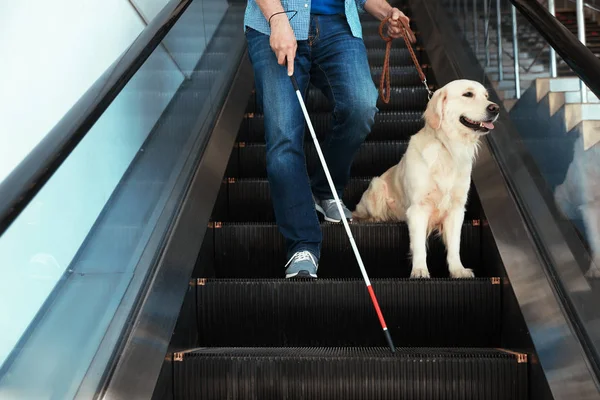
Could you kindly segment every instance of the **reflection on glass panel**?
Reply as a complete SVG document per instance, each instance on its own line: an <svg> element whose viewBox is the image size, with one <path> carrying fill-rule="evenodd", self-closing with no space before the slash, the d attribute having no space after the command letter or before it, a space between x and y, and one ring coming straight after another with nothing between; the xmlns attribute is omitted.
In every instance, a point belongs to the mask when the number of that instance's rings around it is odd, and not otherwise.
<svg viewBox="0 0 600 400"><path fill-rule="evenodd" d="M522 156L536 185L528 188L516 187L534 231L554 269L551 275L559 280L559 290L564 291L575 312L574 318L584 326L585 334L584 341L590 340L597 359L600 346L600 315L597 311L600 298L600 200L600 100L582 82L564 60L552 53L549 44L533 26L506 0L476 1L445 2L447 11L461 22L459 28L501 98L515 128L514 147L524 149L524 155L511 148L501 148L504 158ZM569 7L556 11L556 19L577 38L579 29L584 32L586 46L595 54L600 54L600 24L587 10L583 26L578 26L574 2L570 11ZM548 206L551 222L539 219L536 209ZM550 239L543 227L550 224L556 227L561 236ZM533 193L547 204L532 204ZM506 171L509 178L524 171Z"/></svg>
<svg viewBox="0 0 600 400"><path fill-rule="evenodd" d="M193 1L173 28L60 168L4 235L0 239L0 323L3 333L0 337L0 398L71 398L76 392L102 342L117 339L105 337L107 329L118 323L124 328L129 312L151 266L152 257L142 259L142 254L155 254L169 224L158 225L169 199L180 199L181 193L173 192L177 178L191 176L194 166L185 162L196 159L243 51L242 8L230 7L225 0Z"/></svg>
<svg viewBox="0 0 600 400"><path fill-rule="evenodd" d="M0 240L0 256L2 268L0 292L8 301L0 302L0 316L11 329L3 334L0 343L0 356L4 362L11 352L17 357L20 346L14 347L19 340L28 340L22 335L37 315L37 323L44 324L48 315L77 306L88 308L80 313L70 311L71 315L81 315L84 319L65 320L63 328L86 330L86 340L73 347L73 342L62 342L67 348L62 348L55 343L49 351L56 352L50 357L38 360L33 368L30 361L19 357L12 368L18 367L22 362L29 366L30 373L70 354L81 360L93 357L98 342L120 300L135 265L135 248L140 242L144 226L139 224L135 217L148 211L141 204L133 205L108 224L94 227L112 213L105 206L119 196L119 186L132 163L144 149L144 144L156 123L183 81L183 77L163 50L158 48L56 173ZM137 196L150 196L156 182L139 180ZM85 297L71 303L61 303L67 293L79 287L78 294L87 293ZM61 330L61 326L53 326L57 335ZM2 382L10 385L10 374ZM99 245L90 249L92 243Z"/></svg>
<svg viewBox="0 0 600 400"><path fill-rule="evenodd" d="M57 0L52 1L0 1L0 24L2 31L0 42L0 54L10 54L0 62L0 180L1 182L77 101L94 82L127 48L145 27L125 0ZM111 21L109 29L102 21Z"/></svg>

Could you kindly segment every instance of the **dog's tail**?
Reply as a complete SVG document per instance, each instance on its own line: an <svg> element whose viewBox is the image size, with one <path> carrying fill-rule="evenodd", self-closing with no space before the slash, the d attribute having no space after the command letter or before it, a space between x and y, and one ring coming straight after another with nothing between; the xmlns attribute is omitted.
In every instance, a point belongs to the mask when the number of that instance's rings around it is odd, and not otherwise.
<svg viewBox="0 0 600 400"><path fill-rule="evenodd" d="M359 221L367 221L378 222L388 220L388 190L386 182L382 179L376 176L370 183L368 189L363 194L353 213L353 219Z"/></svg>

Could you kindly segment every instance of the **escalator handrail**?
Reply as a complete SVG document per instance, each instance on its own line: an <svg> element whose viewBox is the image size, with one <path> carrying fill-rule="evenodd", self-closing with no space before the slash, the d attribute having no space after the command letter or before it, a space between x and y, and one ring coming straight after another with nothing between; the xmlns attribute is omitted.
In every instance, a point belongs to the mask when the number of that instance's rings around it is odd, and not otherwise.
<svg viewBox="0 0 600 400"><path fill-rule="evenodd" d="M536 0L509 0L516 8L532 25L545 39L549 44L562 58L576 74L596 96L600 97L600 59L556 18L540 3Z"/></svg>
<svg viewBox="0 0 600 400"><path fill-rule="evenodd" d="M165 37L193 0L171 0L148 24L128 48L96 81L54 127L5 179L0 185L0 236L3 234L62 164L84 137Z"/></svg>

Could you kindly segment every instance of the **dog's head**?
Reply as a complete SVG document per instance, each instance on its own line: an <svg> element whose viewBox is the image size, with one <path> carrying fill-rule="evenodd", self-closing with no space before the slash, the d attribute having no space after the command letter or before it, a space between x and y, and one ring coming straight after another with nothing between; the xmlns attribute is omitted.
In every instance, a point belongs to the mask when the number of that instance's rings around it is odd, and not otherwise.
<svg viewBox="0 0 600 400"><path fill-rule="evenodd" d="M424 115L425 121L432 129L437 130L441 129L449 135L459 134L476 135L486 134L495 127L493 123L497 120L499 113L499 106L488 100L488 93L484 86L473 80L454 80L436 91L429 102Z"/></svg>

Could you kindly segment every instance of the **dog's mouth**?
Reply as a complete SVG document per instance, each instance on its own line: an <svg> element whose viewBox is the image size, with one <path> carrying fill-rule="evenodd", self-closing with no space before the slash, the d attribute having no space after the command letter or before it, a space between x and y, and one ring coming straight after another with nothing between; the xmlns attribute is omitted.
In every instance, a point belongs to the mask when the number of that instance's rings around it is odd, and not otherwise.
<svg viewBox="0 0 600 400"><path fill-rule="evenodd" d="M475 131L482 132L486 133L495 128L493 122L494 122L495 118L487 121L475 121L468 118L462 115L459 120L466 127Z"/></svg>

